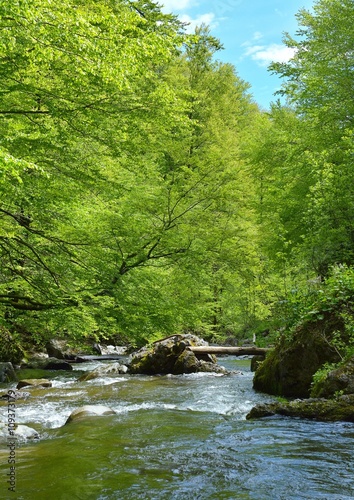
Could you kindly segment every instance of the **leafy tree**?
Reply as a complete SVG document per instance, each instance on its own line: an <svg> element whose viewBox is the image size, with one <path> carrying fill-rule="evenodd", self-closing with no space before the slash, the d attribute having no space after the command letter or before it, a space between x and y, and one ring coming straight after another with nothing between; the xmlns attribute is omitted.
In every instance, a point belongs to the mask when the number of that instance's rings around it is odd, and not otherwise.
<svg viewBox="0 0 354 500"><path fill-rule="evenodd" d="M353 263L353 194L352 190L353 120L354 112L352 95L354 78L353 51L354 32L352 20L354 15L354 6L351 0L320 1L314 4L313 13L302 9L298 15L299 26L298 40L286 35L285 43L296 50L295 56L287 63L274 63L270 68L286 79L281 93L285 95L299 117L305 122L308 138L304 134L302 141L306 148L308 169L312 173L307 179L309 189L306 198L306 209L303 220L305 227L304 248L308 260L312 259L313 266L319 274L325 275L331 264L340 262Z"/></svg>
<svg viewBox="0 0 354 500"><path fill-rule="evenodd" d="M250 189L239 151L243 131L257 110L247 94L247 85L238 78L231 66L213 62L213 55L221 46L204 27L190 38L183 34L183 26L172 16L163 15L157 5L151 2L106 2L66 0L55 6L51 1L28 0L23 2L0 2L2 28L5 35L0 44L1 92L0 96L2 169L0 214L2 222L1 237L0 301L4 323L17 331L30 332L33 339L64 331L72 336L121 334L140 341L183 328L204 328L218 324L234 324L232 292L235 276L242 283L241 263L253 244L246 239L252 234L251 212L245 200L245 190Z"/></svg>

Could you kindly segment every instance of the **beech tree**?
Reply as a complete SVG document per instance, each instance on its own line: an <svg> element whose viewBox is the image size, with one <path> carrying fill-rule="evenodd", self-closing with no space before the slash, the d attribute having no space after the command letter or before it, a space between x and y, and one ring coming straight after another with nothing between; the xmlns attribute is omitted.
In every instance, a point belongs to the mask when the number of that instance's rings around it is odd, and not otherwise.
<svg viewBox="0 0 354 500"><path fill-rule="evenodd" d="M0 302L5 306L5 320L28 323L28 316L18 312L31 310L51 313L58 321L64 316L51 311L74 308L76 317L81 305L87 301L82 291L91 290L101 271L95 260L94 244L100 235L94 233L96 226L84 227L91 210L95 210L95 200L101 190L110 188L117 198L127 191L127 177L120 173L122 163L135 164L133 155L139 144L148 140L152 124L156 129L179 123L181 110L174 93L159 77L159 70L174 57L184 38L179 32L181 27L174 17L163 15L153 3L107 2L64 1L54 7L52 2L29 0L25 2L0 2L0 10L2 31L0 69L2 86L0 108L2 117L1 132L2 194L0 212L2 221ZM92 320L89 331L95 328Z"/></svg>
<svg viewBox="0 0 354 500"><path fill-rule="evenodd" d="M242 183L246 178L238 150L242 130L256 109L247 94L247 85L236 76L231 66L212 62L212 56L220 44L203 28L192 36L184 35L182 25L172 16L163 15L153 2L85 2L66 0L55 6L49 1L29 0L21 3L0 2L3 34L0 64L2 87L0 102L3 171L0 212L2 218L0 300L5 325L40 337L63 331L72 336L121 334L142 339L184 328L206 327L215 313L215 299L221 296L221 268L226 277L224 257L230 255L227 262L240 264L250 223Z"/></svg>
<svg viewBox="0 0 354 500"><path fill-rule="evenodd" d="M306 123L306 129L302 135L303 153L307 155L307 170L312 172L307 178L309 189L304 201L306 209L302 219L305 226L303 248L317 273L325 276L330 265L337 263L353 264L353 234L353 173L352 169L354 108L353 103L354 62L353 57L354 30L353 26L354 6L352 0L320 0L314 4L313 13L302 9L297 16L300 28L295 39L287 35L285 39L286 45L295 49L295 56L287 64L276 63L271 66L272 70L284 78L282 93L288 100L301 120Z"/></svg>

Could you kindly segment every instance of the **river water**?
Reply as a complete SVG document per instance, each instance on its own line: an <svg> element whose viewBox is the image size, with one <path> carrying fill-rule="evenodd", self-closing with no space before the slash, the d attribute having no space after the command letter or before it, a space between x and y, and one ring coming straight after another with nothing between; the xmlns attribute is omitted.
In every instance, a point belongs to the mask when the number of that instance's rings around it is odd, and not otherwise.
<svg viewBox="0 0 354 500"><path fill-rule="evenodd" d="M7 491L8 458L9 452L4 443L0 449L1 469L0 498L22 500L183 500L226 499L262 500L317 499L354 499L354 423L324 423L280 417L251 421L245 419L246 414L256 403L269 401L273 398L253 392L249 361L229 357L218 361L234 373L227 376L212 374L196 374L176 376L138 376L120 375L114 378L95 379L88 382L77 382L84 365L76 365L74 372L56 374L51 389L31 389L31 398L16 402L16 421L34 427L41 435L40 441L16 445L16 492ZM115 410L117 415L90 418L64 425L72 410L84 404L103 404ZM2 418L7 418L6 401L0 407ZM98 363L85 364L85 370L94 369ZM5 391L10 387L2 385Z"/></svg>

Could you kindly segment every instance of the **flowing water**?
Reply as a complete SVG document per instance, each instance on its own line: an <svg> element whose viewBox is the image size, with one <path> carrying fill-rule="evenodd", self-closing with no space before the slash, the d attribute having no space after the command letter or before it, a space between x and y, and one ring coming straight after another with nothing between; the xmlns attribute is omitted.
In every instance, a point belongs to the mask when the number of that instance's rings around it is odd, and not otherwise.
<svg viewBox="0 0 354 500"><path fill-rule="evenodd" d="M1 469L0 498L22 500L156 500L239 499L265 500L280 499L339 499L354 499L354 423L323 423L279 417L252 421L245 420L246 414L256 403L270 401L271 397L255 393L252 389L252 374L249 369L249 361L230 357L219 360L221 365L239 372L226 376L211 374L198 374L175 376L135 376L123 375L84 382L77 381L82 365L76 366L74 371L55 376L51 389L31 389L31 398L16 402L16 421L34 427L41 435L40 441L16 445L16 492L8 491L9 451L3 443L0 449ZM84 404L103 404L115 410L117 415L87 418L64 425L72 410ZM0 408L3 419L7 418L7 402L2 402ZM85 370L93 369L98 363L85 364ZM2 385L5 391L10 387Z"/></svg>

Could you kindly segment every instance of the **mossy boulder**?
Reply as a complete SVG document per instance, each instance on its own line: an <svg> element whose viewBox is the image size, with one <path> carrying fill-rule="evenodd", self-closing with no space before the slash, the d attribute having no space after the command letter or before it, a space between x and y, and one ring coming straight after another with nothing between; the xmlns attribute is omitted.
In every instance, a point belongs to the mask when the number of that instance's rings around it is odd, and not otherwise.
<svg viewBox="0 0 354 500"><path fill-rule="evenodd" d="M311 392L311 397L320 397L329 398L334 396L339 393L342 395L345 394L354 394L354 355L352 357L343 362L340 366L328 372L326 376L315 383L313 385Z"/></svg>
<svg viewBox="0 0 354 500"><path fill-rule="evenodd" d="M65 339L52 339L47 342L46 347L47 352L49 357L59 359L75 360L77 353L73 348L68 345L68 341Z"/></svg>
<svg viewBox="0 0 354 500"><path fill-rule="evenodd" d="M330 342L334 335L339 333L345 335L344 321L333 312L325 312L320 319L309 320L298 326L291 338L282 337L277 345L267 356L265 360L258 368L255 373L253 385L255 390L276 395L290 397L306 398L310 396L312 382L314 373L326 362L332 363L340 360L338 351L331 346Z"/></svg>
<svg viewBox="0 0 354 500"><path fill-rule="evenodd" d="M17 377L13 366L11 362L0 362L0 382L2 383L6 383L10 382L17 381Z"/></svg>
<svg viewBox="0 0 354 500"><path fill-rule="evenodd" d="M296 400L288 402L276 402L265 404L261 404L256 406L250 411L246 417L248 419L255 419L278 415L307 419L314 419L320 421L341 421L354 422L354 394L342 396L334 399L313 398L302 400Z"/></svg>
<svg viewBox="0 0 354 500"><path fill-rule="evenodd" d="M209 344L206 341L192 334L187 334L183 335L174 335L157 342L150 346L143 348L133 356L130 366L130 373L137 373L154 375L155 374L176 374L202 372L202 371L226 373L226 370L216 364L215 358L211 357L207 361L197 358L199 357L187 348L193 346L204 346Z"/></svg>

